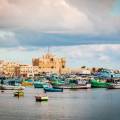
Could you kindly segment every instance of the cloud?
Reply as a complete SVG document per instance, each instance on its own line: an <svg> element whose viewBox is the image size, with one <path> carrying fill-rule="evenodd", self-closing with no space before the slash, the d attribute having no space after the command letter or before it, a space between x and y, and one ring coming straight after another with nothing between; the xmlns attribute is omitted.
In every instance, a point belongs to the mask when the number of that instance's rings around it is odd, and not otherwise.
<svg viewBox="0 0 120 120"><path fill-rule="evenodd" d="M120 45L113 45L111 44L107 45L103 44L105 45L83 45L63 47L53 47L51 48L54 54L55 53L56 55L60 55L65 57L69 63L69 65L78 67L79 66L85 65L88 66L96 66L100 67L115 68L119 68L118 64L120 63L119 61L120 57L120 53L118 51L120 47Z"/></svg>
<svg viewBox="0 0 120 120"><path fill-rule="evenodd" d="M95 51L100 52L111 51L118 52L120 49L120 45L119 44L109 45L111 44L107 45L99 45L99 47L97 46L95 46Z"/></svg>
<svg viewBox="0 0 120 120"><path fill-rule="evenodd" d="M99 58L100 61L105 62L109 62L110 61L110 57L105 55L101 55Z"/></svg>
<svg viewBox="0 0 120 120"><path fill-rule="evenodd" d="M73 5L73 6L78 8L80 11L84 11L84 14L86 14L91 22L92 22L94 26L94 30L99 34L109 34L113 33L111 34L119 33L120 29L120 23L119 25L120 17L116 17L112 15L111 14L112 10L113 12L113 7L116 8L115 4L117 4L117 1L115 0L99 0L101 1L97 0L96 1L94 0L66 0L70 3L69 4Z"/></svg>
<svg viewBox="0 0 120 120"><path fill-rule="evenodd" d="M30 0L25 0L27 1L21 0L17 1L13 0L0 0L0 24L1 22L0 26L5 27L11 28L26 29L30 29L45 32L50 32L48 33L55 32L53 33L61 32L59 33L68 32L74 32L75 29L77 33L78 28L81 33L87 32L87 33L92 31L92 25L87 16L81 11L80 11L73 6L69 5L65 0L34 0L36 1Z"/></svg>
<svg viewBox="0 0 120 120"><path fill-rule="evenodd" d="M18 45L19 44L14 33L15 32L5 31L0 31L0 47L9 47L13 46L11 47Z"/></svg>
<svg viewBox="0 0 120 120"><path fill-rule="evenodd" d="M0 0L0 24L1 28L8 28L14 30L22 29L38 31L48 33L62 33L83 34L103 34L118 33L120 30L120 23L119 25L120 18L116 18L112 16L109 14L112 8L113 4L115 0L108 0L104 1L104 0L100 1L78 0L31 0L18 0L20 1L12 0Z"/></svg>
<svg viewBox="0 0 120 120"><path fill-rule="evenodd" d="M7 37L5 40L1 35L0 42L0 47L10 47L15 46L17 47L22 46L26 47L27 46L33 47L50 46L76 45L83 44L113 44L120 43L120 34L119 36L120 28L120 18L115 16L111 15L111 12L114 6L115 2L115 0L100 0L102 1L96 0L97 1L91 0L37 0L0 0L0 30L3 35L2 31L7 34L13 34L11 35L7 35ZM10 43L7 41L11 41Z"/></svg>

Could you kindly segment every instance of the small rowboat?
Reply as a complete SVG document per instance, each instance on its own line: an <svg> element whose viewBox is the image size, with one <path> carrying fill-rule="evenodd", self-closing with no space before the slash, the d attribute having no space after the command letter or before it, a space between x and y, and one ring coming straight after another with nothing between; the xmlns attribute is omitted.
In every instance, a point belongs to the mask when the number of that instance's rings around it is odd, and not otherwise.
<svg viewBox="0 0 120 120"><path fill-rule="evenodd" d="M19 96L24 96L24 92L22 91L16 91L18 92L14 92L14 96L21 97Z"/></svg>
<svg viewBox="0 0 120 120"><path fill-rule="evenodd" d="M37 101L41 101L39 102L44 101L48 101L48 96L42 96L38 95L40 96L35 96L36 100Z"/></svg>

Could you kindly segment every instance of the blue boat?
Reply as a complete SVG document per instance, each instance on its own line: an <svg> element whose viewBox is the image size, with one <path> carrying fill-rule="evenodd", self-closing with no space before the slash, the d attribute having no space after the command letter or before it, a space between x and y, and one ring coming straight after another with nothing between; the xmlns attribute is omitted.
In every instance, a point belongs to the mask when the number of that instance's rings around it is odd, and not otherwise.
<svg viewBox="0 0 120 120"><path fill-rule="evenodd" d="M40 76L40 78L39 79L34 81L34 87L37 88L43 88L44 86L45 84L46 86L46 78L44 76Z"/></svg>
<svg viewBox="0 0 120 120"><path fill-rule="evenodd" d="M44 91L47 92L63 92L63 88L56 88L48 87L44 87Z"/></svg>
<svg viewBox="0 0 120 120"><path fill-rule="evenodd" d="M39 81L34 81L34 87L37 88L43 88L43 85L46 83Z"/></svg>

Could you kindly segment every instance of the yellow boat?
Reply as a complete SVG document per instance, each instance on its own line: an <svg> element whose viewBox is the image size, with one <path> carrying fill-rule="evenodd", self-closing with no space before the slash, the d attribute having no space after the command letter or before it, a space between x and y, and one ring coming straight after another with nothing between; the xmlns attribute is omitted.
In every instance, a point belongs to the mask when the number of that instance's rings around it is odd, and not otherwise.
<svg viewBox="0 0 120 120"><path fill-rule="evenodd" d="M14 91L14 96L19 96L17 97L21 96L24 96L24 92L22 91L16 91L15 93Z"/></svg>
<svg viewBox="0 0 120 120"><path fill-rule="evenodd" d="M34 85L33 84L33 83L25 81L23 81L21 85L25 87L30 86Z"/></svg>

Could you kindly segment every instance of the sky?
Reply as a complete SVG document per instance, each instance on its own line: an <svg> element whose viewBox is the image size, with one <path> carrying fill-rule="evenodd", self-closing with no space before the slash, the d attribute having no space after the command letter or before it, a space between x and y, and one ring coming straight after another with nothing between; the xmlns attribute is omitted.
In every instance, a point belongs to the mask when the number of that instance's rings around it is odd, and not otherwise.
<svg viewBox="0 0 120 120"><path fill-rule="evenodd" d="M11 60L18 61L22 63L31 63L32 57L40 57L47 52L48 45L50 47L50 51L57 56L65 57L67 61L67 65L71 67L76 67L85 65L90 67L95 66L105 67L110 68L120 69L120 61L119 63L120 55L119 51L120 49L120 0L33 0L0 0L0 59Z"/></svg>

